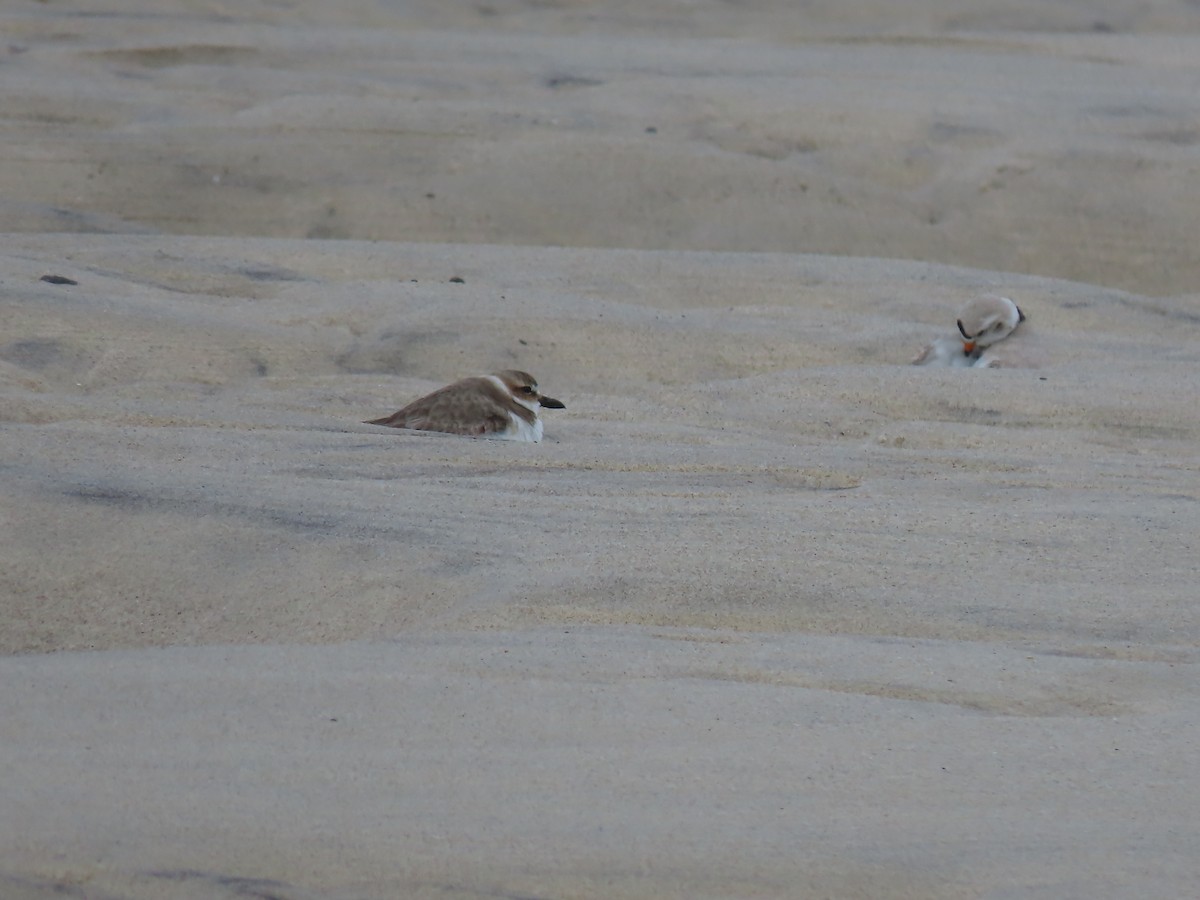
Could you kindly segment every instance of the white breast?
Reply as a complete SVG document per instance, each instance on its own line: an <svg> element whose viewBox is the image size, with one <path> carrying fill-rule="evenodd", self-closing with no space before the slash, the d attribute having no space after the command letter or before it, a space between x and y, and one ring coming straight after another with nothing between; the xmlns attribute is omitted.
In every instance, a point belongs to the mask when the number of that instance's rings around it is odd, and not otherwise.
<svg viewBox="0 0 1200 900"><path fill-rule="evenodd" d="M526 442L539 442L543 436L543 423L539 415L532 425L515 414L510 413L511 425L505 432L493 435L497 438Z"/></svg>

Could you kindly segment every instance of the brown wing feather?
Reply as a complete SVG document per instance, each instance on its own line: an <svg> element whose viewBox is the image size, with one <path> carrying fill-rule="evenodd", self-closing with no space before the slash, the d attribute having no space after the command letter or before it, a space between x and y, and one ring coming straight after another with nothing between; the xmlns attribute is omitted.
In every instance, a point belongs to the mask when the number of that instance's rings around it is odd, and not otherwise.
<svg viewBox="0 0 1200 900"><path fill-rule="evenodd" d="M506 414L495 411L492 403L501 402L507 407L512 403L491 381L480 377L473 377L448 385L414 401L392 415L365 423L391 427L434 431L475 436L500 432L508 428L512 422Z"/></svg>

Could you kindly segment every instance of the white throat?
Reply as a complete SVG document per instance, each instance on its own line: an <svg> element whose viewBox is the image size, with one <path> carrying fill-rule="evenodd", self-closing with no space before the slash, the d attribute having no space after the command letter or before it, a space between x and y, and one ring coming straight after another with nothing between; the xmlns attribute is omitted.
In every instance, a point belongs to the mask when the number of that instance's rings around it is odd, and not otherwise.
<svg viewBox="0 0 1200 900"><path fill-rule="evenodd" d="M543 436L543 423L540 417L536 418L532 424L514 414L510 413L511 425L511 430L496 436L505 439L528 442L539 442Z"/></svg>

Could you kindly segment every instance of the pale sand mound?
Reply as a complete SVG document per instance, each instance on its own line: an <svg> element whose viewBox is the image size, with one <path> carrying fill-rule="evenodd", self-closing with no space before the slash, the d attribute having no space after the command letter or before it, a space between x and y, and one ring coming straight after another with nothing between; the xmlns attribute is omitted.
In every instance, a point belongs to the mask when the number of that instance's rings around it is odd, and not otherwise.
<svg viewBox="0 0 1200 900"><path fill-rule="evenodd" d="M1196 632L1191 540L1200 514L1194 482L1200 410L1180 393L1195 382L1200 324L1183 306L1090 287L914 264L790 257L214 240L15 236L8 240L3 453L7 470L5 651L386 637L413 626L547 622L663 623L743 628L1093 642L1190 640ZM514 366L530 370L568 409L547 412L547 441L533 447L387 430L359 424L460 375ZM1007 344L1043 347L1047 366L991 372L927 371L904 365L924 339L949 330L962 297L992 288L1014 295L1030 317ZM48 271L79 281L74 287L38 281Z"/></svg>

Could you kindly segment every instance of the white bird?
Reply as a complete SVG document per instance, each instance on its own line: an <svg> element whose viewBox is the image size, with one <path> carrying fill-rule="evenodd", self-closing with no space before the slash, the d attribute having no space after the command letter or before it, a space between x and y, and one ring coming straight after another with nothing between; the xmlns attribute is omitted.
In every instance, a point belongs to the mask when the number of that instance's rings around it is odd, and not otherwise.
<svg viewBox="0 0 1200 900"><path fill-rule="evenodd" d="M564 409L564 403L540 393L536 381L529 373L517 370L506 370L494 374L465 378L422 397L389 416L369 421L364 424L538 443L543 436L543 424L538 411L543 408Z"/></svg>
<svg viewBox="0 0 1200 900"><path fill-rule="evenodd" d="M990 367L998 364L995 358L987 353L988 348L1010 336L1026 317L1011 299L995 295L985 295L969 301L958 316L957 325L961 338L938 338L925 348L912 362L916 365L947 367Z"/></svg>

